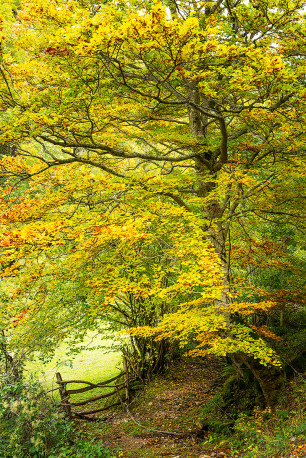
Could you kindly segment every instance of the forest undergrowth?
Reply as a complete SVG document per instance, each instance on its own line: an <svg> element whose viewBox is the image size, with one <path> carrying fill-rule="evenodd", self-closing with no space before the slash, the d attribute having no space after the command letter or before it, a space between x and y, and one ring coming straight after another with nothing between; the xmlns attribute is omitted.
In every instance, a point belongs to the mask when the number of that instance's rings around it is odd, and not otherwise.
<svg viewBox="0 0 306 458"><path fill-rule="evenodd" d="M166 374L159 375L141 391L137 392L126 413L118 410L105 421L87 424L79 422L79 427L89 440L100 440L107 446L119 451L119 456L129 458L160 458L164 457L179 458L227 458L231 457L258 458L284 458L305 457L306 450L305 439L306 426L303 411L303 398L305 401L305 383L301 375L291 376L287 384L286 392L273 413L270 409L254 405L257 401L251 381L232 377L234 369L221 359L213 359L182 359L174 364ZM230 383L232 387L230 398L227 390Z"/></svg>

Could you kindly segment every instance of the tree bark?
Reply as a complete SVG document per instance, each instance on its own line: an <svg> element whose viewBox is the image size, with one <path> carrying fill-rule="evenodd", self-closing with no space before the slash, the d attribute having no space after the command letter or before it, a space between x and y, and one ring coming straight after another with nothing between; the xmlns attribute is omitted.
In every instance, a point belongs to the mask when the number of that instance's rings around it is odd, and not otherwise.
<svg viewBox="0 0 306 458"><path fill-rule="evenodd" d="M223 310L232 302L229 292L231 288L229 270L229 262L226 248L226 244L229 228L229 223L222 220L225 210L226 205L221 208L220 202L213 198L209 201L209 195L216 185L216 176L217 172L227 160L227 143L227 138L226 127L220 121L220 133L221 137L220 154L220 159L217 164L218 158L211 152L202 153L195 159L196 167L200 175L209 173L211 176L211 182L204 181L199 183L198 195L205 198L206 202L203 208L203 213L210 223L208 227L203 228L210 240L215 250L219 257L224 274L223 281L224 285L223 292L220 299L215 301L216 306L222 308L222 312L225 316L229 326L231 322L231 318L229 313ZM258 382L262 391L267 405L272 409L274 408L280 395L283 391L285 378L284 371L272 366L267 367L260 364L258 360L246 354L237 354L232 356L233 363L238 367L244 365L251 371L254 377ZM206 135L205 122L200 111L195 106L201 106L201 97L195 82L189 89L189 99L191 103L188 109L190 133L199 141L203 141ZM233 212L239 204L233 203Z"/></svg>

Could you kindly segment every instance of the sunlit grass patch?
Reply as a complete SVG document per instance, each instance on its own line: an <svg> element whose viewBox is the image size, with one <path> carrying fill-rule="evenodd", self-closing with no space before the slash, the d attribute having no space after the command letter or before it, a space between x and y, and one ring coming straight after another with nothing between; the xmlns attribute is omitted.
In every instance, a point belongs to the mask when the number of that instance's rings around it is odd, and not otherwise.
<svg viewBox="0 0 306 458"><path fill-rule="evenodd" d="M63 380L81 380L93 383L98 383L110 379L119 374L122 370L122 356L120 352L112 348L113 344L113 339L104 339L98 336L94 337L96 333L90 332L86 341L82 343L82 351L72 356L68 355L70 349L66 343L60 345L51 361L44 363L36 357L26 365L26 371L35 375L47 390L57 388L56 377L56 373L60 372ZM109 388L98 388L93 390L71 396L71 401L79 401L91 398L95 395L113 391ZM87 385L75 383L67 385L67 389L78 389ZM58 398L58 392L54 391L52 394L54 398ZM82 406L83 410L87 409L92 406ZM95 404L98 408L99 405Z"/></svg>

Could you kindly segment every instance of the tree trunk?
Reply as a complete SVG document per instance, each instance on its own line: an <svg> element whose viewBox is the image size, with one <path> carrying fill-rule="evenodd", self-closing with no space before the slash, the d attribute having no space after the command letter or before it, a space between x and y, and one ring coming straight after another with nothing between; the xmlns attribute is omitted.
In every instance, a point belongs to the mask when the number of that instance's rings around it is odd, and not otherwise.
<svg viewBox="0 0 306 458"><path fill-rule="evenodd" d="M22 360L15 360L12 355L8 351L5 338L4 332L3 330L1 331L2 337L0 343L0 353L2 353L2 357L3 357L5 365L5 375L10 381L11 379L11 383L18 383L22 381L23 367Z"/></svg>
<svg viewBox="0 0 306 458"><path fill-rule="evenodd" d="M224 288L220 299L215 301L215 306L222 308L222 313L225 314L228 325L230 327L231 319L230 314L223 310L231 303L230 290L229 260L226 249L226 242L229 230L229 221L225 221L224 214L230 202L229 197L226 197L222 206L219 201L213 198L209 201L209 196L216 186L216 176L219 169L217 163L218 159L212 152L208 151L199 155L194 159L200 176L207 175L207 171L211 176L211 181L207 181L199 182L198 195L205 199L205 204L203 207L203 214L211 224L204 228L220 259L224 275ZM260 364L259 361L245 354L239 354L232 356L235 365L239 367L244 364L252 373L254 377L258 382L262 391L267 405L273 409L284 387L285 376L284 371L272 366L267 367ZM190 132L199 142L205 140L207 119L204 119L197 107L201 106L201 98L196 83L189 84L189 99L191 103L188 109ZM222 140L220 147L220 158L222 155L222 144L226 148L226 140L227 138L226 127L220 125L220 132ZM235 211L240 202L232 202L231 211ZM227 158L227 152L223 157Z"/></svg>

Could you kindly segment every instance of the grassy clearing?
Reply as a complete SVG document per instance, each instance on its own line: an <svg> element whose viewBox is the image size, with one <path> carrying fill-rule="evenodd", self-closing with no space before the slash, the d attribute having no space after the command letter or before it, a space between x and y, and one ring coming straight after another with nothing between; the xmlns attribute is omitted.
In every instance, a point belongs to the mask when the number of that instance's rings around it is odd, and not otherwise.
<svg viewBox="0 0 306 458"><path fill-rule="evenodd" d="M99 336L95 336L95 332L89 332L86 341L81 344L82 348L81 352L72 356L67 356L70 350L66 342L60 345L51 361L47 363L40 361L37 357L27 364L26 371L35 375L46 389L50 390L57 387L56 380L56 372L60 372L62 376L63 380L82 380L97 383L107 380L117 375L122 369L122 361L121 353L112 349L113 340L109 339L104 339ZM80 394L71 396L71 401L78 401L87 399L97 394L112 391L108 388L103 389L97 389ZM77 384L69 384L68 389L82 388L87 385ZM54 398L58 397L57 392L54 392ZM84 407L85 409L93 407L89 405Z"/></svg>

